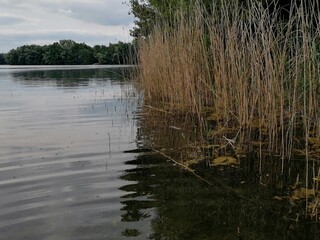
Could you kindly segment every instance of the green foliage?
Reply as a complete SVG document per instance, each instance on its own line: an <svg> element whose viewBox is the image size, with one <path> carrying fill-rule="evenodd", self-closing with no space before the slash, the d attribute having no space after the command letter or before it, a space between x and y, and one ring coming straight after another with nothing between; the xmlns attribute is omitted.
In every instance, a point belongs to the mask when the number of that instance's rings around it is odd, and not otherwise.
<svg viewBox="0 0 320 240"><path fill-rule="evenodd" d="M116 43L118 44L114 44L110 43L109 46L99 45L97 45L93 47L94 51L94 56L97 61L97 63L102 64L124 64L129 63L132 58L133 48L134 48L132 44L125 43L121 42Z"/></svg>
<svg viewBox="0 0 320 240"><path fill-rule="evenodd" d="M130 0L129 2L131 6L131 13L136 17L135 26L131 32L131 35L136 38L149 36L154 26L164 20L167 24L171 22L178 10L181 10L186 13L186 10L192 10L198 3L204 6L208 14L213 14L212 10L214 6L222 6L225 1L223 0L191 0ZM264 8L270 12L279 11L281 19L288 19L292 6L299 5L303 2L300 0L233 0L236 2L245 9L246 9L255 3L260 3ZM314 0L307 4L304 8L312 10L317 9L319 12L320 4L315 3L318 2Z"/></svg>
<svg viewBox="0 0 320 240"><path fill-rule="evenodd" d="M45 64L52 65L61 65L63 64L63 60L61 55L62 51L61 45L58 43L56 42L51 45L45 46L44 48L45 50L43 56L43 60Z"/></svg>
<svg viewBox="0 0 320 240"><path fill-rule="evenodd" d="M134 22L136 26L135 26L131 32L131 35L134 37L146 36L149 35L155 23L156 15L157 15L155 9L151 6L149 2L145 0L140 1L138 0L130 0L131 8L131 13L135 16L136 20Z"/></svg>
<svg viewBox="0 0 320 240"><path fill-rule="evenodd" d="M4 53L0 53L0 65L6 64L5 54Z"/></svg>
<svg viewBox="0 0 320 240"><path fill-rule="evenodd" d="M170 22L174 19L177 12L181 10L185 12L192 9L198 3L202 5L206 8L208 13L210 14L214 4L215 5L219 5L222 0L214 0L216 1L208 0L201 0L203 1L195 0L130 0L129 2L131 6L131 13L136 17L135 26L131 32L131 35L136 38L141 37L145 37L149 36L154 26L160 22L165 21L166 23ZM241 0L246 1L248 0Z"/></svg>
<svg viewBox="0 0 320 240"><path fill-rule="evenodd" d="M43 64L43 57L42 57L44 53L43 47L36 45L26 45L10 50L6 55L6 61L8 64L15 65L25 65L27 64L32 65L39 64L39 65Z"/></svg>
<svg viewBox="0 0 320 240"><path fill-rule="evenodd" d="M85 65L98 63L99 64L128 64L130 59L132 59L130 54L133 52L133 45L130 43L119 42L115 44L109 44L109 46L99 45L92 47L89 46L84 43L77 43L71 40L61 40L50 45L41 46L35 45L25 45L9 51L5 56L5 62L12 65ZM0 63L2 62L0 54Z"/></svg>

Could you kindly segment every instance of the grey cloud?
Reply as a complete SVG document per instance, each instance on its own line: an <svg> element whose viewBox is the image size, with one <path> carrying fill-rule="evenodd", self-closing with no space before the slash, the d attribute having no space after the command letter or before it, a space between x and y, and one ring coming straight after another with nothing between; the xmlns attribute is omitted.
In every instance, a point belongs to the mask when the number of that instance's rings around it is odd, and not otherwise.
<svg viewBox="0 0 320 240"><path fill-rule="evenodd" d="M62 39L71 39L78 42L84 42L90 45L97 44L108 44L109 42L126 41L130 39L122 39L127 36L124 29L130 28L133 22L133 17L128 15L129 7L121 2L126 0L30 0L26 1L18 0L0 0L1 9L0 10L0 26L3 31L0 31L0 52L5 52L22 45L35 43L36 44L48 43L49 44ZM57 20L56 25L51 21L64 16L82 21L83 23L75 21L65 26ZM106 32L97 33L97 29L87 29L91 26L84 23L96 23L101 30ZM121 30L120 26L124 26L123 33L120 34ZM114 26L114 28L104 28L104 26ZM70 27L73 30L65 30ZM117 29L113 33L111 29ZM42 18L48 16L47 20ZM46 23L49 23L47 28ZM58 30L52 30L53 28Z"/></svg>
<svg viewBox="0 0 320 240"><path fill-rule="evenodd" d="M83 2L85 1L73 2L73 1L61 3L49 2L39 2L40 5L45 9L50 12L55 12L63 14L66 14L72 18L82 20L82 21L96 23L102 25L115 26L124 25L128 25L133 22L133 17L128 14L130 8L125 4L124 4L119 0L107 0L102 1L91 1Z"/></svg>
<svg viewBox="0 0 320 240"><path fill-rule="evenodd" d="M29 3L27 2L29 1L13 0L8 1L0 0L1 8L2 11L6 9L7 10L13 9L16 10L24 10L30 6L31 7L33 7L33 5ZM30 2L32 2L31 0Z"/></svg>
<svg viewBox="0 0 320 240"><path fill-rule="evenodd" d="M30 1L14 0L6 1L0 0L0 4L1 4L3 8L12 9L30 10L33 9L41 9L41 11L62 14L66 14L71 17L87 22L91 22L103 25L115 26L124 25L128 25L133 22L133 17L128 14L129 10L129 6L120 0L116 0L74 1L64 1L28 0Z"/></svg>
<svg viewBox="0 0 320 240"><path fill-rule="evenodd" d="M16 16L0 16L0 25L5 25L10 26L22 23L26 21L26 20L20 17Z"/></svg>
<svg viewBox="0 0 320 240"><path fill-rule="evenodd" d="M132 17L128 15L128 11L126 8L122 8L122 9L112 4L108 5L100 5L96 6L87 4L89 5L82 5L74 6L73 8L69 8L73 11L71 15L78 19L89 22L93 22L104 25L114 25L112 26L121 25L127 25L131 23L132 21Z"/></svg>

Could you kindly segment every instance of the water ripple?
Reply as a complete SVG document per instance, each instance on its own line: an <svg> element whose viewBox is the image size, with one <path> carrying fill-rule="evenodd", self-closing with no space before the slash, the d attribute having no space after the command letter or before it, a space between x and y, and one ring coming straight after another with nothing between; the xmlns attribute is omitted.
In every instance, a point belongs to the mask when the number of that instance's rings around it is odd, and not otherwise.
<svg viewBox="0 0 320 240"><path fill-rule="evenodd" d="M136 126L132 114L136 110L137 104L133 101L125 101L122 96L126 95L126 89L132 89L130 84L113 81L106 76L105 80L92 77L88 81L63 88L57 87L56 80L48 80L42 83L38 78L33 85L31 73L26 74L20 69L15 76L8 70L0 75L0 195L0 225L1 239L34 239L99 239L106 236L110 239L117 239L123 230L119 225L121 217L121 198L124 194L120 188L128 182L120 178L122 171L135 166L126 166L125 162L134 159L135 153L124 153L124 151L135 148ZM114 237L110 237L113 231L119 231Z"/></svg>

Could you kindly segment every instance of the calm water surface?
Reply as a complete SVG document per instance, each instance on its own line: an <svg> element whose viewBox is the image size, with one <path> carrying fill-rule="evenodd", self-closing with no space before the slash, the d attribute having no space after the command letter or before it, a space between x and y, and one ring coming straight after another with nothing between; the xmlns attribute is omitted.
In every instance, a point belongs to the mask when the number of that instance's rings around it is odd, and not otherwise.
<svg viewBox="0 0 320 240"><path fill-rule="evenodd" d="M116 69L103 66L80 67L50 67L0 68L0 240L52 240L147 239L239 239L238 230L244 239L318 239L319 233L318 224L296 222L295 207L272 199L276 190L262 188L256 178L241 180L232 177L233 171L227 170L228 175L217 180L211 180L214 184L210 186L184 171L174 166L166 160L152 152L144 151L144 137L141 132L142 117L135 114L141 110L139 95L130 82L123 81L121 75L124 69ZM238 192L232 191L224 183L231 185Z"/></svg>
<svg viewBox="0 0 320 240"><path fill-rule="evenodd" d="M132 224L122 223L123 205L120 201L126 193L119 188L132 182L121 179L123 172L136 166L124 164L135 158L135 154L124 153L124 151L137 148L136 137L136 125L132 114L137 108L137 95L131 84L121 81L120 72L113 69L81 69L77 67L72 69L38 68L0 68L0 227L1 239L119 239ZM142 221L134 224L143 235L150 233L150 223ZM152 216L152 208L148 211Z"/></svg>

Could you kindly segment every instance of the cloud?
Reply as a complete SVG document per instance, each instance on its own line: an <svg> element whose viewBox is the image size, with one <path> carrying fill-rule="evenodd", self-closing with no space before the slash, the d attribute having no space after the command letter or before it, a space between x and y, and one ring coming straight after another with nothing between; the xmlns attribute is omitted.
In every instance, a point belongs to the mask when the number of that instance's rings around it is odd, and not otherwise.
<svg viewBox="0 0 320 240"><path fill-rule="evenodd" d="M128 6L120 0L75 0L63 1L59 0L53 1L39 1L34 0L34 5L36 1L36 3L43 8L43 10L53 13L55 12L59 13L68 14L75 19L78 19L83 21L88 22L96 23L104 25L111 25L115 26L120 25L126 25L130 24L133 20L132 16L128 14L129 10Z"/></svg>
<svg viewBox="0 0 320 240"><path fill-rule="evenodd" d="M25 21L25 18L19 16L11 15L0 15L0 25L3 25L10 26L22 23Z"/></svg>
<svg viewBox="0 0 320 240"><path fill-rule="evenodd" d="M105 25L119 26L120 25L127 25L132 22L132 18L133 17L129 16L128 11L126 11L112 7L106 7L108 6L103 7L88 5L83 5L81 6L76 6L71 10L73 11L72 15L75 19L79 19L86 22L91 22L100 24Z"/></svg>
<svg viewBox="0 0 320 240"><path fill-rule="evenodd" d="M59 13L68 14L72 14L72 10L68 9L59 9L58 11Z"/></svg>
<svg viewBox="0 0 320 240"><path fill-rule="evenodd" d="M0 0L0 52L5 52L13 48L26 44L47 44L64 39L71 39L80 42L84 42L91 45L98 44L108 44L109 42L124 41L130 41L129 31L133 26L133 17L128 15L129 7L120 0L30 0L26 1L18 0Z"/></svg>

